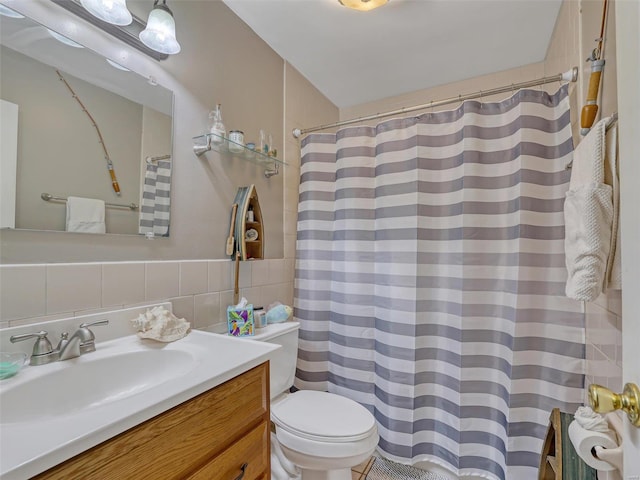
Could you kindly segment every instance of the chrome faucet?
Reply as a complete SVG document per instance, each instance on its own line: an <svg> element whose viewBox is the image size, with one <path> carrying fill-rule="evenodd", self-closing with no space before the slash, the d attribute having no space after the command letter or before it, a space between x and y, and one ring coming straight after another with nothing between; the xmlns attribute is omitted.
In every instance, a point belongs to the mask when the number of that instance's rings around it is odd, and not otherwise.
<svg viewBox="0 0 640 480"><path fill-rule="evenodd" d="M102 320L91 323L82 323L74 334L65 342L63 338L59 347L59 360L65 360L77 357L82 354L95 351L95 337L93 333L88 327L92 326L107 325L109 320Z"/></svg>
<svg viewBox="0 0 640 480"><path fill-rule="evenodd" d="M30 365L42 365L60 360L61 361L77 357L85 353L96 351L95 344L95 337L92 331L88 327L109 324L108 320L102 320L90 323L82 323L74 334L69 338L66 332L62 334L61 339L55 351L47 337L47 331L42 331L30 334L14 335L9 339L13 343L35 337L38 338L34 346L32 355L30 361Z"/></svg>

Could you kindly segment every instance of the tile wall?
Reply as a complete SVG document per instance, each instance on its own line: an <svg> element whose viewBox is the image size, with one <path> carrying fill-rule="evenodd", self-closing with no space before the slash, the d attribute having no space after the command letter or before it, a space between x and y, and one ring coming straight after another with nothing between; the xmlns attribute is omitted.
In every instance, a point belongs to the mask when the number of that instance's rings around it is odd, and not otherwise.
<svg viewBox="0 0 640 480"><path fill-rule="evenodd" d="M226 307L233 303L234 263L228 260L189 260L175 261L10 265L0 265L0 328L28 324L167 300L172 303L174 313L191 321L195 328L206 328L226 320ZM256 306L266 306L275 301L290 305L293 301L293 259L274 259L241 262L239 278L240 294Z"/></svg>
<svg viewBox="0 0 640 480"><path fill-rule="evenodd" d="M553 36L546 56L545 69L547 73L567 65L580 65L580 81L572 100L574 140L576 144L580 141L578 118L590 72L589 64L583 61L594 46L592 31L599 30L603 2L595 0L583 0L579 2L565 0L562 5ZM586 323L586 341L587 373L586 384L598 383L621 392L622 382L622 328L621 291L614 290L601 295L593 302L585 303ZM607 27L606 50L607 63L601 84L600 103L602 115L607 116L617 110L617 99L615 57L615 1L609 3L609 10Z"/></svg>
<svg viewBox="0 0 640 480"><path fill-rule="evenodd" d="M602 2L597 0L585 0L577 1L565 0L562 5L545 61L545 70L547 74L570 65L576 65L580 67L578 88L574 89L571 96L572 122L575 145L580 141L579 128L579 120L580 108L583 104L591 68L584 60L594 46L594 31L599 30L602 10ZM622 386L622 329L621 290L614 290L601 295L594 302L584 303L584 309L586 316L586 361L585 400L587 404L586 387L592 383L598 383L620 393ZM617 110L617 98L615 56L615 1L611 1L609 7L605 53L607 61L602 81L599 104L603 116L607 116ZM617 472L601 472L598 480L617 480L621 478Z"/></svg>
<svg viewBox="0 0 640 480"><path fill-rule="evenodd" d="M622 332L621 291L616 290L603 294L594 301L586 304L586 346L587 368L586 385L596 383L607 387L616 392L621 392L623 387L622 372Z"/></svg>

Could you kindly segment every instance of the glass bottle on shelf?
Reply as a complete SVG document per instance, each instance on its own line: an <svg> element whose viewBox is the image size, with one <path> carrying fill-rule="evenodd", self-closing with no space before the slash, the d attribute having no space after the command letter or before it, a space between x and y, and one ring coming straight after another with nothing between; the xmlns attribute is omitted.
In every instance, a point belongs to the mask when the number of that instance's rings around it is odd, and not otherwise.
<svg viewBox="0 0 640 480"><path fill-rule="evenodd" d="M222 145L226 136L226 130L224 125L222 121L221 108L221 104L217 104L215 109L209 113L209 132L216 135L211 137L211 143L218 145Z"/></svg>
<svg viewBox="0 0 640 480"><path fill-rule="evenodd" d="M260 129L259 134L259 146L258 150L259 152L264 154L268 153L269 146L267 142L267 138L265 133L264 130Z"/></svg>

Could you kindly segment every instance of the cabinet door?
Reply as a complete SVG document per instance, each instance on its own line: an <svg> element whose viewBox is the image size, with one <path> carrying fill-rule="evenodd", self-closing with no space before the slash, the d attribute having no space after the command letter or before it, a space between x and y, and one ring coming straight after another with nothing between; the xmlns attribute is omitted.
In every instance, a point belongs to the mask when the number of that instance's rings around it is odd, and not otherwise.
<svg viewBox="0 0 640 480"><path fill-rule="evenodd" d="M268 445L269 431L267 422L264 422L213 459L197 472L188 478L188 480L210 480L214 479L227 480L255 480L264 476L270 469L270 457Z"/></svg>

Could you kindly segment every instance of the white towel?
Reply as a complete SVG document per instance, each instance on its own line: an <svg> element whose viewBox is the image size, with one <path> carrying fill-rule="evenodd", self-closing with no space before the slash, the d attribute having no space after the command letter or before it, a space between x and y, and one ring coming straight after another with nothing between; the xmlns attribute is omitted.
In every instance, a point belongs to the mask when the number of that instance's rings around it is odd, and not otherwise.
<svg viewBox="0 0 640 480"><path fill-rule="evenodd" d="M583 301L593 301L604 289L608 258L611 248L614 211L612 186L605 184L605 142L606 126L611 119L607 118L598 122L575 150L569 190L566 194L564 209L565 223L565 251L568 276L565 290L567 297Z"/></svg>
<svg viewBox="0 0 640 480"><path fill-rule="evenodd" d="M105 216L105 202L101 200L70 196L67 200L66 215L66 231L71 232L98 233L106 233Z"/></svg>

